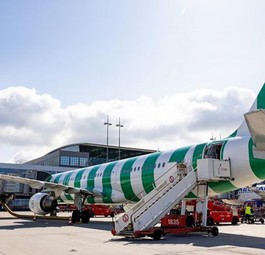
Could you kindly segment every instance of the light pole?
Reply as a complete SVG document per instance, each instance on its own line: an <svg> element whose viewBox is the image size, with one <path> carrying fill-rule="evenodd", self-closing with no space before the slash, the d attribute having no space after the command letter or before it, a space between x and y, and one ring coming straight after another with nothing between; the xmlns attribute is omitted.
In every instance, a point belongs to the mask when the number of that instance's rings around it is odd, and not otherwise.
<svg viewBox="0 0 265 255"><path fill-rule="evenodd" d="M120 122L120 118L119 117L119 122L120 123L116 124L116 127L120 128L119 129L119 161L120 159L120 130L123 126L124 127Z"/></svg>
<svg viewBox="0 0 265 255"><path fill-rule="evenodd" d="M105 124L103 125L107 125L107 150L106 157L106 161L107 163L109 159L108 158L108 142L109 130L109 126L110 126L113 124L109 122L109 117L107 114L107 121L103 123Z"/></svg>

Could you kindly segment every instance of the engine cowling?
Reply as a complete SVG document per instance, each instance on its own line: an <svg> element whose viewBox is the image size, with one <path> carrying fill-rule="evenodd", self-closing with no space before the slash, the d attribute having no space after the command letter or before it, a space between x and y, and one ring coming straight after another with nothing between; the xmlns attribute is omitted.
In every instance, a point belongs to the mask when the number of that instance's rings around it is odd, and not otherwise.
<svg viewBox="0 0 265 255"><path fill-rule="evenodd" d="M45 215L55 210L57 206L57 200L52 198L46 193L43 193L39 192L41 193L37 193L32 196L29 201L29 207L32 212L36 214Z"/></svg>

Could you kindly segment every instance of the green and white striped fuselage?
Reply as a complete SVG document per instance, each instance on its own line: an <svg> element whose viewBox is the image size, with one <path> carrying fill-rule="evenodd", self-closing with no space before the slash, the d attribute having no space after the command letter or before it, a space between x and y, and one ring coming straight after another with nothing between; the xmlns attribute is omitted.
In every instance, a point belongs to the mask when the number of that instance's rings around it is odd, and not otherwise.
<svg viewBox="0 0 265 255"><path fill-rule="evenodd" d="M102 194L102 196L88 197L84 203L122 203L139 201L142 195L148 193L168 176L161 177L165 172L178 162L184 162L194 170L196 171L197 164L197 160L204 157L205 149L210 143L204 143L196 145L185 147L170 151L160 152L103 164L57 174L51 176L48 181L85 189ZM220 159L230 159L231 165L231 174L234 181L221 181L209 183L209 196L227 192L252 184L257 183L265 179L265 151L256 151L250 136L244 137L233 137L213 142L222 143ZM74 195L62 193L60 198L65 203L71 204L74 200ZM191 197L196 197L204 194L198 194L198 188L188 195Z"/></svg>

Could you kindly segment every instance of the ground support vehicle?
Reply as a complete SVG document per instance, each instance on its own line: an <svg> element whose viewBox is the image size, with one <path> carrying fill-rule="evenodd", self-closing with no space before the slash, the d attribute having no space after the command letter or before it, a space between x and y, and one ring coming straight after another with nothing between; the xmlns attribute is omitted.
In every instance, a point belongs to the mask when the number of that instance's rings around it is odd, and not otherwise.
<svg viewBox="0 0 265 255"><path fill-rule="evenodd" d="M87 205L84 207L84 211L89 211L90 213L90 217L100 216L109 217L107 216L113 217L117 214L123 212L123 211L122 207L118 206L114 206L100 205L95 204L91 205ZM71 212L77 210L76 206L74 205L59 205L58 207L59 211L64 211Z"/></svg>
<svg viewBox="0 0 265 255"><path fill-rule="evenodd" d="M207 225L211 225L223 223L231 223L232 225L236 225L240 220L240 218L238 214L238 210L236 208L234 209L230 208L232 207L222 202L217 199L213 199L208 202Z"/></svg>
<svg viewBox="0 0 265 255"><path fill-rule="evenodd" d="M176 235L181 234L186 234L196 232L202 232L216 236L220 233L216 226L202 226L200 221L195 224L195 219L193 215L178 215L168 214L161 220L160 225L146 230L132 232L130 231L121 233L124 236L134 238L146 237L150 237L154 240L159 240L163 237L168 234ZM115 230L116 229L112 229L112 234L116 236Z"/></svg>
<svg viewBox="0 0 265 255"><path fill-rule="evenodd" d="M114 206L98 205L90 205L85 207L90 210L91 210L91 217L97 216L101 216L108 217L108 216L113 217L117 214L123 212L123 211L122 207L118 206Z"/></svg>

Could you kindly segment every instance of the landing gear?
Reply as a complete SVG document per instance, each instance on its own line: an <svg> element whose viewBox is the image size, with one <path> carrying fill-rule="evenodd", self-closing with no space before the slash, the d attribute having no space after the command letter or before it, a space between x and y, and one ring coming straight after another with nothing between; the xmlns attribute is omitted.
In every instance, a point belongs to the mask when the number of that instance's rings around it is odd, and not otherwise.
<svg viewBox="0 0 265 255"><path fill-rule="evenodd" d="M84 203L86 199L86 196L82 196L82 195L78 193L79 194L75 194L74 203L77 208L77 210L74 210L72 213L72 223L79 223L80 221L83 223L89 223L90 219L90 217L93 217L91 211L89 210L82 210L83 206L84 208Z"/></svg>
<svg viewBox="0 0 265 255"><path fill-rule="evenodd" d="M81 213L80 210L74 210L72 213L72 223L75 223L80 222L81 217Z"/></svg>
<svg viewBox="0 0 265 255"><path fill-rule="evenodd" d="M90 211L86 210L85 210L81 213L82 217L81 215L82 223L89 223L91 215L90 216Z"/></svg>

